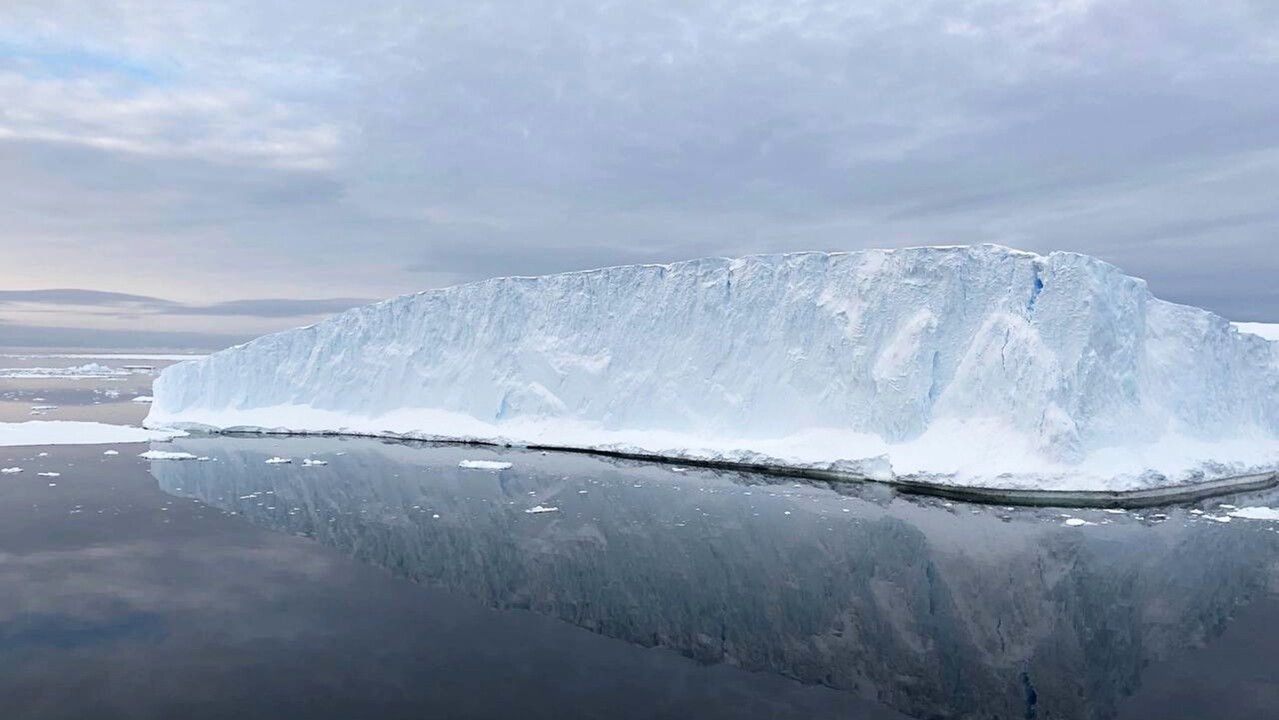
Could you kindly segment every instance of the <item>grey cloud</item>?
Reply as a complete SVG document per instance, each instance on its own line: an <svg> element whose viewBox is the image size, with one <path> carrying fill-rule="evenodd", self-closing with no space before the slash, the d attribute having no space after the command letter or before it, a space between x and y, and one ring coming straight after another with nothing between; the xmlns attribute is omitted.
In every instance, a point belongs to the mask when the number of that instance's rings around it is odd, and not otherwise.
<svg viewBox="0 0 1279 720"><path fill-rule="evenodd" d="M0 291L0 305L17 303L54 306L53 311L58 311L58 306L122 306L130 310L128 317L143 318L136 310L146 310L152 314L175 315L242 316L268 318L285 318L332 314L375 301L361 298L334 298L312 299L281 298L236 300L204 305L187 305L154 297L81 289L50 289L23 291Z"/></svg>
<svg viewBox="0 0 1279 720"><path fill-rule="evenodd" d="M169 310L168 314L185 315L248 316L266 318L284 318L334 314L354 307L371 303L373 300L354 298L334 298L330 299L257 299L230 301L202 306L178 306Z"/></svg>
<svg viewBox="0 0 1279 720"><path fill-rule="evenodd" d="M147 296L82 289L46 289L24 291L0 290L0 304L19 303L28 303L66 305L137 305L159 307L167 307L175 304L169 301Z"/></svg>
<svg viewBox="0 0 1279 720"><path fill-rule="evenodd" d="M252 335L223 335L192 332L169 332L142 330L107 330L96 328L77 328L45 327L6 323L0 323L0 347L19 348L121 349L186 350L208 351L221 349L252 339Z"/></svg>
<svg viewBox="0 0 1279 720"><path fill-rule="evenodd" d="M1279 11L1245 0L1127 0L1069 3L1023 0L825 3L790 0L698 3L541 0L503 5L449 0L430 8L391 1L360 9L361 23L336 22L356 12L339 0L240 2L223 11L138 0L133 12L85 14L72 3L29 3L0 9L0 27L55 26L54 41L126 54L134 65L162 57L169 89L116 77L120 94L209 105L209 113L143 112L112 97L106 105L150 132L113 128L110 113L86 114L75 92L22 77L5 87L46 94L30 107L54 135L33 135L29 124L0 145L0 248L18 270L75 276L46 282L91 287L96 272L136 276L140 293L183 299L183 317L274 317L340 309L343 300L303 308L240 298L317 296L378 297L484 277L756 252L994 241L1042 252L1060 249L1096 254L1150 280L1155 293L1245 319L1279 319L1279 305L1266 280L1278 274L1279 96L1269 90L1279 69ZM98 130L148 147L117 147L90 142ZM251 122L225 120L228 107Z"/></svg>

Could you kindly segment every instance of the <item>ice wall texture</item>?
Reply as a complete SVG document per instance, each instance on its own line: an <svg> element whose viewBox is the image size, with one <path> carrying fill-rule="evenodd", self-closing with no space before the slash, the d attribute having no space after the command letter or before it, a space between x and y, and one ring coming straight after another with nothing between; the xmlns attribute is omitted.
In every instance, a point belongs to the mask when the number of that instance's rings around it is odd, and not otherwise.
<svg viewBox="0 0 1279 720"><path fill-rule="evenodd" d="M443 410L500 428L517 419L550 427L566 421L607 431L662 431L692 438L776 439L820 428L878 437L890 445L907 444L947 419L956 427L986 420L1022 438L1046 461L1074 464L1095 450L1157 440L1171 433L1206 441L1279 435L1279 350L1206 311L1156 300L1142 281L1090 256L1066 253L1038 256L992 245L835 253L797 253L613 268L540 277L501 278L401 297L342 313L311 327L281 333L165 370L156 384L151 423L222 421L272 407L304 408L369 419L407 410ZM447 427L387 428L449 435Z"/></svg>

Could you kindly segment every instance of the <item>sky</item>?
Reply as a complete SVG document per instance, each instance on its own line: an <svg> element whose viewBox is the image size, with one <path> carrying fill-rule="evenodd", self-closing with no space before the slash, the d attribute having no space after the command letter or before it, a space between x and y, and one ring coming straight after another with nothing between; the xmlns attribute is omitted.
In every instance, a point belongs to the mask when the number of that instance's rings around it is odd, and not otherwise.
<svg viewBox="0 0 1279 720"><path fill-rule="evenodd" d="M608 265L770 252L993 242L1038 252L1066 250L1093 254L1147 279L1158 297L1209 308L1235 320L1279 321L1279 4L1270 0L849 0L377 1L6 0L0 4L0 345L218 347L384 297L500 275L549 273Z"/></svg>

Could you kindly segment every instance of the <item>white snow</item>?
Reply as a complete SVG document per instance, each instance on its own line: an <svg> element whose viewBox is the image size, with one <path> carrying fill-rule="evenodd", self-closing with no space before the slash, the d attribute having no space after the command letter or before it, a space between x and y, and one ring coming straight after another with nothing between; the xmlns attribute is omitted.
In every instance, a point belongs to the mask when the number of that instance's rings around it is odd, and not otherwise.
<svg viewBox="0 0 1279 720"><path fill-rule="evenodd" d="M272 457L265 460L265 464L291 464L292 460L289 458L277 457Z"/></svg>
<svg viewBox="0 0 1279 720"><path fill-rule="evenodd" d="M198 457L190 453L150 450L139 455L139 457L150 460L196 460Z"/></svg>
<svg viewBox="0 0 1279 720"><path fill-rule="evenodd" d="M457 467L467 469L501 470L510 468L514 465L509 462L474 460L462 460Z"/></svg>
<svg viewBox="0 0 1279 720"><path fill-rule="evenodd" d="M556 512L560 509L558 507L538 505L527 509L523 511L527 514L538 514Z"/></svg>
<svg viewBox="0 0 1279 720"><path fill-rule="evenodd" d="M1041 257L991 245L845 253L801 253L614 268L533 278L502 278L396 298L166 369L157 380L148 426L200 426L378 435L599 449L665 456L839 470L885 480L908 475L966 484L1067 489L1128 489L1279 467L1279 347L1206 311L1156 300L1144 283L1097 259L1064 252Z"/></svg>
<svg viewBox="0 0 1279 720"><path fill-rule="evenodd" d="M15 474L23 472L23 469L19 467L10 467L6 468L0 469L0 474Z"/></svg>
<svg viewBox="0 0 1279 720"><path fill-rule="evenodd" d="M0 423L0 447L9 446L63 445L80 444L111 444L167 440L187 434L183 431L146 429L92 422L54 421L31 421L22 423Z"/></svg>
<svg viewBox="0 0 1279 720"><path fill-rule="evenodd" d="M1248 333L1262 337L1273 342L1279 341L1279 323L1247 323L1242 322L1233 324L1242 332Z"/></svg>
<svg viewBox="0 0 1279 720"><path fill-rule="evenodd" d="M1251 506L1237 509L1230 512L1229 516L1235 518L1243 519L1279 521L1279 509L1264 507Z"/></svg>

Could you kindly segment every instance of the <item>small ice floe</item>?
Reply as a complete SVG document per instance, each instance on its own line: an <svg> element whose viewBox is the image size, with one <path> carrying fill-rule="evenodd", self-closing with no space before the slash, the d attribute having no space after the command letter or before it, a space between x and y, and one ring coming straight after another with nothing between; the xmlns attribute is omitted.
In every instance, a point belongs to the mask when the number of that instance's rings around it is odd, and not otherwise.
<svg viewBox="0 0 1279 720"><path fill-rule="evenodd" d="M307 458L302 461L302 465L305 467L313 467L326 466L328 462L324 460L313 459Z"/></svg>
<svg viewBox="0 0 1279 720"><path fill-rule="evenodd" d="M40 477L44 477L53 478L60 477L61 474L57 472L41 472L36 475Z"/></svg>
<svg viewBox="0 0 1279 720"><path fill-rule="evenodd" d="M197 456L189 453L168 451L150 450L139 455L139 457L150 460L196 460Z"/></svg>
<svg viewBox="0 0 1279 720"><path fill-rule="evenodd" d="M1210 520L1221 523L1227 523L1231 522L1231 517L1227 515L1223 516L1209 515L1204 515L1204 519Z"/></svg>
<svg viewBox="0 0 1279 720"><path fill-rule="evenodd" d="M681 473L686 472L686 468L678 467L676 467L671 469L673 473L674 472Z"/></svg>
<svg viewBox="0 0 1279 720"><path fill-rule="evenodd" d="M433 514L432 517L432 519L440 519L441 516L438 514Z"/></svg>
<svg viewBox="0 0 1279 720"><path fill-rule="evenodd" d="M1279 521L1279 509L1265 507L1250 506L1239 508L1229 513L1230 517L1241 519Z"/></svg>
<svg viewBox="0 0 1279 720"><path fill-rule="evenodd" d="M115 456L119 455L119 452L114 450L106 450L108 451L104 451L103 455L108 456Z"/></svg>
<svg viewBox="0 0 1279 720"><path fill-rule="evenodd" d="M580 490L579 489L578 494L588 494L588 491L586 490Z"/></svg>
<svg viewBox="0 0 1279 720"><path fill-rule="evenodd" d="M1071 517L1065 520L1063 524L1070 527L1077 527L1093 525L1096 524L1083 519Z"/></svg>
<svg viewBox="0 0 1279 720"><path fill-rule="evenodd" d="M289 458L285 458L276 456L266 459L264 464L269 464L273 465L280 464L291 464L292 460Z"/></svg>
<svg viewBox="0 0 1279 720"><path fill-rule="evenodd" d="M513 463L497 461L473 460L463 460L458 464L458 468L469 469L496 470L503 470L513 467Z"/></svg>
<svg viewBox="0 0 1279 720"><path fill-rule="evenodd" d="M136 403L149 404L153 403L153 396L137 396L130 401Z"/></svg>
<svg viewBox="0 0 1279 720"><path fill-rule="evenodd" d="M527 514L538 514L555 512L559 511L559 507L538 505L527 509L523 511Z"/></svg>
<svg viewBox="0 0 1279 720"><path fill-rule="evenodd" d="M39 412L55 410L59 409L59 406L53 405L37 405L30 408L31 411L34 412L41 411Z"/></svg>
<svg viewBox="0 0 1279 720"><path fill-rule="evenodd" d="M1218 507L1223 509L1232 510L1238 509L1236 505L1230 504L1221 503Z"/></svg>
<svg viewBox="0 0 1279 720"><path fill-rule="evenodd" d="M1200 516L1205 514L1203 510L1199 509L1193 509L1188 512L1193 515Z"/></svg>
<svg viewBox="0 0 1279 720"><path fill-rule="evenodd" d="M23 468L19 467L0 468L0 474L15 474L23 472Z"/></svg>
<svg viewBox="0 0 1279 720"><path fill-rule="evenodd" d="M46 452L41 452L36 455L36 457L48 457L50 453Z"/></svg>
<svg viewBox="0 0 1279 720"><path fill-rule="evenodd" d="M1124 509L1120 508L1107 508L1102 511L1109 514L1125 514L1128 512Z"/></svg>

